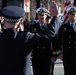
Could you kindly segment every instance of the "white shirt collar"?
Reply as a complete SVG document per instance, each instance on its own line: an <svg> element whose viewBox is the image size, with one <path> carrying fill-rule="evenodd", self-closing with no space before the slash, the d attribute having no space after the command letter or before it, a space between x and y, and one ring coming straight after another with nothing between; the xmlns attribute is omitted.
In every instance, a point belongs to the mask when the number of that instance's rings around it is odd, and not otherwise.
<svg viewBox="0 0 76 75"><path fill-rule="evenodd" d="M40 28L42 26L44 26L44 24L40 24Z"/></svg>

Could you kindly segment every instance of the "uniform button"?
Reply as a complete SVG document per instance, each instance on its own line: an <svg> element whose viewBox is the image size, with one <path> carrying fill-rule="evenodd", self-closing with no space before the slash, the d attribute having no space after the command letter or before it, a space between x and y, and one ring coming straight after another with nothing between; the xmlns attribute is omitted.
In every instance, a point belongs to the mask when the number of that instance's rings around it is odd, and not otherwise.
<svg viewBox="0 0 76 75"><path fill-rule="evenodd" d="M75 43L76 45L76 42Z"/></svg>
<svg viewBox="0 0 76 75"><path fill-rule="evenodd" d="M71 43L71 41L68 42Z"/></svg>
<svg viewBox="0 0 76 75"><path fill-rule="evenodd" d="M33 30L36 31L36 28Z"/></svg>
<svg viewBox="0 0 76 75"><path fill-rule="evenodd" d="M76 47L73 48L76 49Z"/></svg>
<svg viewBox="0 0 76 75"><path fill-rule="evenodd" d="M71 38L71 36L68 37Z"/></svg>
<svg viewBox="0 0 76 75"><path fill-rule="evenodd" d="M37 48L39 48L38 46Z"/></svg>
<svg viewBox="0 0 76 75"><path fill-rule="evenodd" d="M69 49L71 48L70 46Z"/></svg>
<svg viewBox="0 0 76 75"><path fill-rule="evenodd" d="M42 48L45 49L45 47Z"/></svg>
<svg viewBox="0 0 76 75"><path fill-rule="evenodd" d="M64 31L66 31L66 28L64 28Z"/></svg>
<svg viewBox="0 0 76 75"><path fill-rule="evenodd" d="M75 38L76 40L76 37Z"/></svg>

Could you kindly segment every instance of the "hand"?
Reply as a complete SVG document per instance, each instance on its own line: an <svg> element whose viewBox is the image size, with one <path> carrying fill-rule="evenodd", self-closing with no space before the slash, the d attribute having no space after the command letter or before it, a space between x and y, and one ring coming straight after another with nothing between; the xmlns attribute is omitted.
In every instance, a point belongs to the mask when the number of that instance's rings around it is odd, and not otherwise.
<svg viewBox="0 0 76 75"><path fill-rule="evenodd" d="M61 54L57 57L62 60L63 60L63 54Z"/></svg>
<svg viewBox="0 0 76 75"><path fill-rule="evenodd" d="M57 16L58 15L57 4L56 5L55 1L51 1L50 4L50 8L49 12L50 10L50 14L53 18L53 16Z"/></svg>
<svg viewBox="0 0 76 75"><path fill-rule="evenodd" d="M56 60L56 57L52 57L51 61L53 64Z"/></svg>

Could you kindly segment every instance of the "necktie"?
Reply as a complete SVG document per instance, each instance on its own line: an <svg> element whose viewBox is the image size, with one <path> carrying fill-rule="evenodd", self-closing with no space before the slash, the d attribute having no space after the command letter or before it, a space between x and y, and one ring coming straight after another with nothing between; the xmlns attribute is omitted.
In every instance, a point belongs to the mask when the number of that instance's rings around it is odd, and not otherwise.
<svg viewBox="0 0 76 75"><path fill-rule="evenodd" d="M72 22L71 27L73 30L73 24Z"/></svg>
<svg viewBox="0 0 76 75"><path fill-rule="evenodd" d="M43 23L41 26L41 29L44 29Z"/></svg>

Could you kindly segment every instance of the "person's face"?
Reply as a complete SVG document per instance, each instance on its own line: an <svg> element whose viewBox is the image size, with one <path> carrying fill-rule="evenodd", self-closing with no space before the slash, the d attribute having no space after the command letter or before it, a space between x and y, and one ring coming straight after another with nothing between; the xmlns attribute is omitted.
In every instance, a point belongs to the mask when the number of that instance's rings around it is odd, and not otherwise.
<svg viewBox="0 0 76 75"><path fill-rule="evenodd" d="M71 14L69 13L68 15L69 21L74 22L76 21L76 12L75 14Z"/></svg>
<svg viewBox="0 0 76 75"><path fill-rule="evenodd" d="M45 23L46 21L46 19L47 15L43 14L45 15L38 15L38 19L40 23Z"/></svg>

